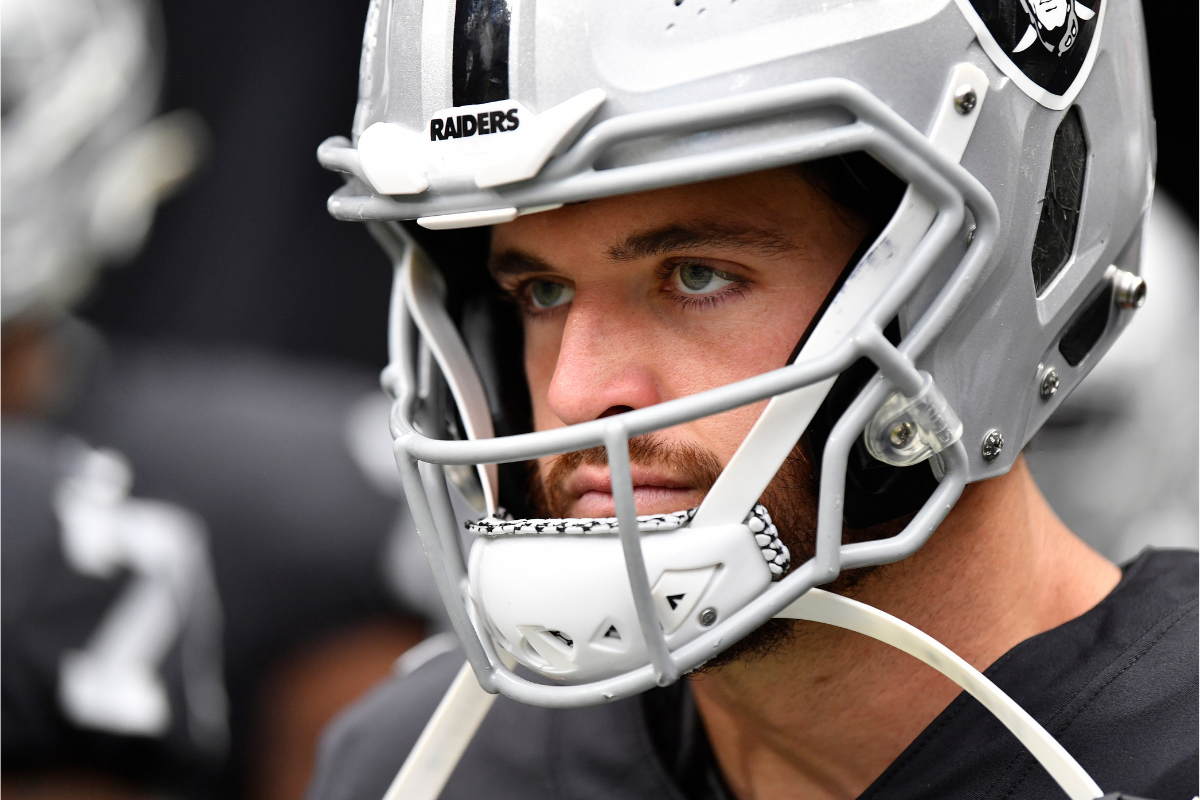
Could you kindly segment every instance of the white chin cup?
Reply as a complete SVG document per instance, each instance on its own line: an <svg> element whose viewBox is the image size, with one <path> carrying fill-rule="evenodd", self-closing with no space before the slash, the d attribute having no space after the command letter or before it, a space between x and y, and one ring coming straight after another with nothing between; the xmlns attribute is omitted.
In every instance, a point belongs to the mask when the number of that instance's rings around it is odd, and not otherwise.
<svg viewBox="0 0 1200 800"><path fill-rule="evenodd" d="M470 593L475 606L496 642L522 664L541 675L572 684L605 679L650 663L636 610L618 534L588 534L480 535L473 544L469 561ZM642 533L642 548L657 612L669 649L675 649L696 638L712 624L738 611L770 585L773 576L749 526L738 524Z"/></svg>

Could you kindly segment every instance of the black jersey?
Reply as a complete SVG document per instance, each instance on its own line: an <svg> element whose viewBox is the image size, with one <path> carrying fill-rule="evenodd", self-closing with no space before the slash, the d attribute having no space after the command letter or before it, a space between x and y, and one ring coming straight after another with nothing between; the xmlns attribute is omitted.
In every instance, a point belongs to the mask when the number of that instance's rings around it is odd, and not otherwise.
<svg viewBox="0 0 1200 800"><path fill-rule="evenodd" d="M4 420L1 488L3 495L2 623L0 630L3 759L6 771L91 768L147 784L167 786L181 773L198 796L214 792L228 748L228 719L221 653L222 621L203 521L196 514L176 504L131 495L132 470L119 452L95 449L47 424Z"/></svg>
<svg viewBox="0 0 1200 800"><path fill-rule="evenodd" d="M396 497L380 490L354 459L348 444L348 419L363 397L380 391L370 371L287 360L271 354L117 342L78 356L70 375L78 379L69 403L38 423L6 418L3 435L3 756L6 769L90 766L176 791L215 770L226 793L248 753L258 689L270 665L289 650L326 631L395 608L380 560L398 508ZM126 564L106 574L82 570L64 550L64 524L56 500L69 471L70 449L98 453L110 448L127 462L133 480L127 496L140 508L167 509L202 533L225 622L220 642L228 710L229 743L199 742L186 704L182 637L174 636L150 676L165 683L170 725L151 715L122 731L120 720L71 715L64 706L64 663L95 638L138 574ZM387 448L385 423L378 431Z"/></svg>
<svg viewBox="0 0 1200 800"><path fill-rule="evenodd" d="M265 660L323 631L394 605L380 562L398 507L396 499L379 490L355 461L348 445L350 413L365 395L380 393L376 376L367 370L340 365L292 360L265 352L117 342L62 423L96 447L114 447L133 462L137 492L193 508L207 523L222 602L231 612L226 623L226 657L232 681L242 674L257 674ZM383 423L378 434L385 442L390 438Z"/></svg>
<svg viewBox="0 0 1200 800"><path fill-rule="evenodd" d="M1100 604L1075 620L1020 643L987 669L986 675L1045 726L1106 791L1167 800L1191 800L1197 793L1197 641L1197 555L1189 551L1147 552L1125 568L1123 580ZM727 793L687 696L686 682L603 706L565 710L538 709L499 697L442 794L442 799L633 798L687 800L714 800ZM948 706L862 796L873 800L919 798L1049 798L1063 796L1048 775L1003 726L972 698L963 693ZM438 657L406 677L392 680L343 715L326 733L308 800L380 800L462 661L459 652Z"/></svg>

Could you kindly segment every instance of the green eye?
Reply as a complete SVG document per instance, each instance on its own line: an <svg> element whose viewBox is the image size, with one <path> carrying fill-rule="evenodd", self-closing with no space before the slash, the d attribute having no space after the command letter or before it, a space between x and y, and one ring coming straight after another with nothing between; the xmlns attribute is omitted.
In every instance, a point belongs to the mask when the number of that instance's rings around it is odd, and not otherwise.
<svg viewBox="0 0 1200 800"><path fill-rule="evenodd" d="M702 294L717 291L735 282L736 276L707 266L695 264L680 265L677 272L679 288L686 294Z"/></svg>
<svg viewBox="0 0 1200 800"><path fill-rule="evenodd" d="M559 306L572 301L574 294L574 289L558 282L539 280L535 280L530 283L530 297L534 306L540 309L547 309Z"/></svg>

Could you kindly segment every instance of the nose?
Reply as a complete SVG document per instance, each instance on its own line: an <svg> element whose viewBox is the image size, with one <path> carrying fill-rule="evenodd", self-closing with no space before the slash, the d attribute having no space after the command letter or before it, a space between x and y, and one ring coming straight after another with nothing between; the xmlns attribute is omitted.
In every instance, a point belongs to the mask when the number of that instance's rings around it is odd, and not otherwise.
<svg viewBox="0 0 1200 800"><path fill-rule="evenodd" d="M662 402L662 380L654 359L654 333L642 330L639 315L602 300L579 302L578 295L566 318L557 361L547 397L551 411L565 424L575 424Z"/></svg>

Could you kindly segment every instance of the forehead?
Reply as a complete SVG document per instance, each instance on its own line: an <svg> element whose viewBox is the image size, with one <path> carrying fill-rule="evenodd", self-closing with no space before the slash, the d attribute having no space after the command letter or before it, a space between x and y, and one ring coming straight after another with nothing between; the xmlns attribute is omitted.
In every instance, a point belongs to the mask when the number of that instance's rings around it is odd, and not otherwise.
<svg viewBox="0 0 1200 800"><path fill-rule="evenodd" d="M492 254L518 250L547 257L603 254L623 260L619 254L629 255L638 233L664 232L674 227L696 230L744 231L747 238L786 240L795 245L815 228L827 223L833 211L830 201L793 170L779 169L705 182L572 204L556 210L527 216L493 228Z"/></svg>

